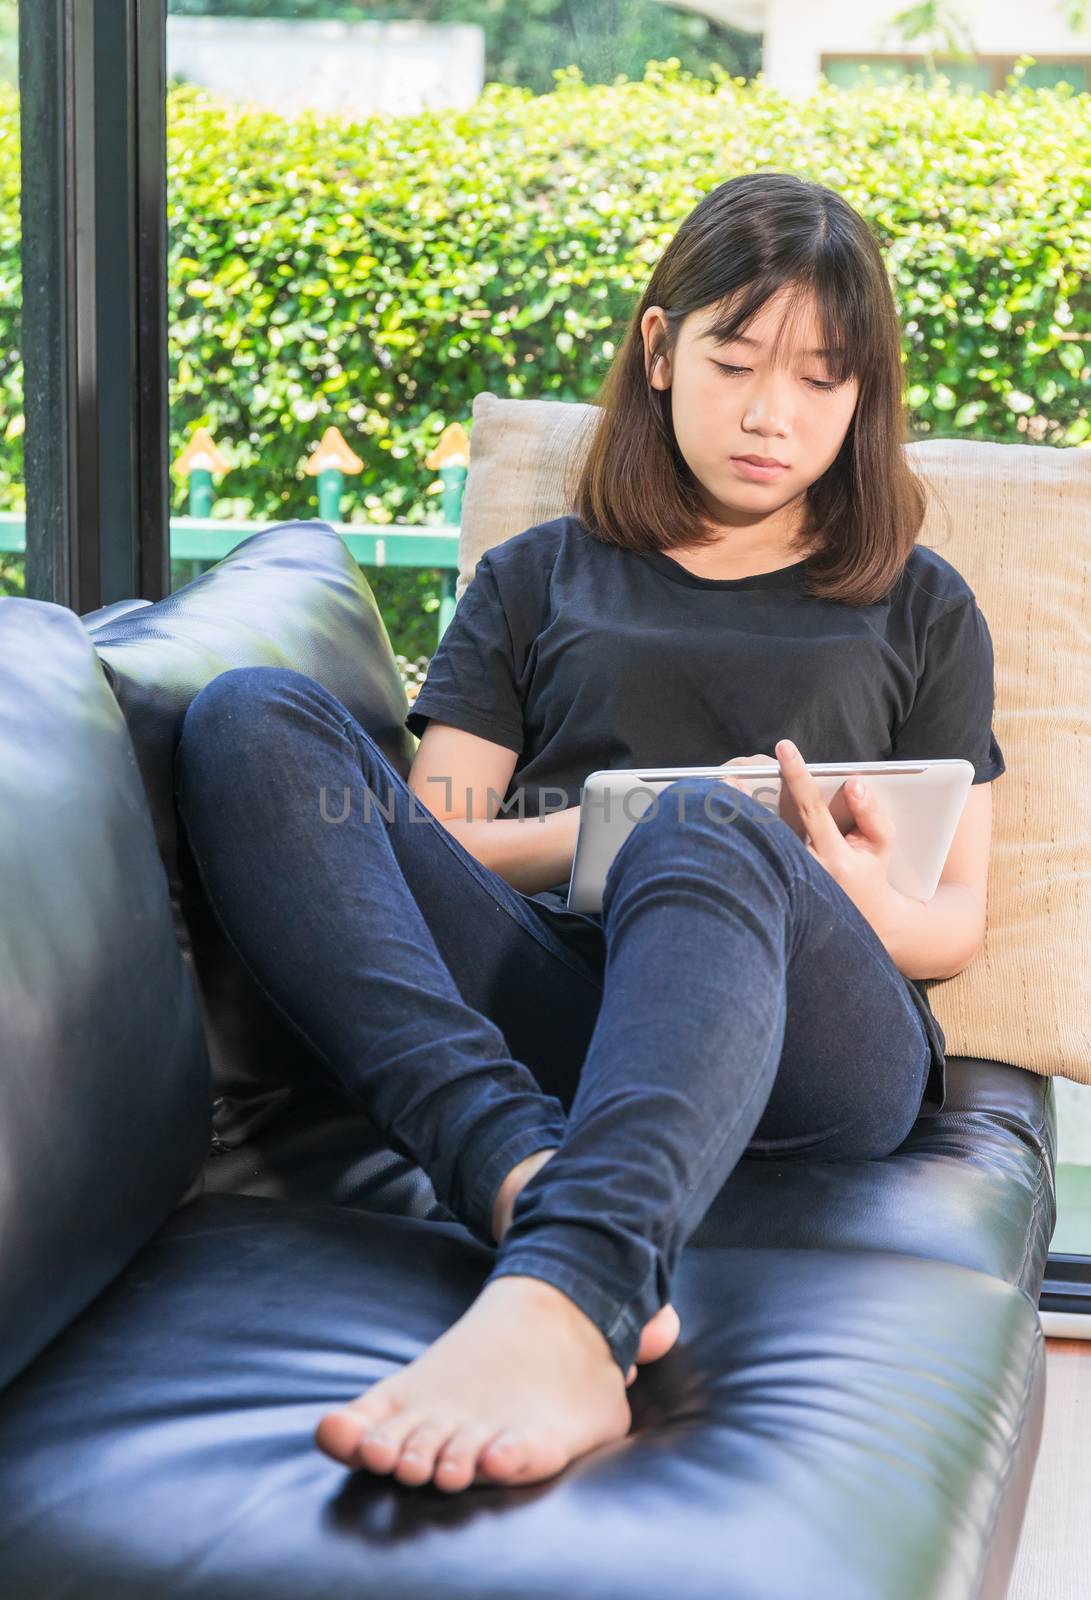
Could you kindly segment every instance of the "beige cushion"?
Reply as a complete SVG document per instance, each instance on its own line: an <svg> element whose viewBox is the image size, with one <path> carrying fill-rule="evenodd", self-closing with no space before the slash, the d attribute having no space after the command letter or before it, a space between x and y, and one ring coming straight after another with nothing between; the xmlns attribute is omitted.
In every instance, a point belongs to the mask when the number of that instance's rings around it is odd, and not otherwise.
<svg viewBox="0 0 1091 1600"><path fill-rule="evenodd" d="M927 984L930 1003L945 1032L949 1054L974 1055L1091 1083L1091 450L969 441L927 440L907 446L914 467L929 489L929 507L919 541L941 553L968 580L989 625L994 643L996 698L993 726L1008 768L995 782L987 932L981 952L959 976ZM485 549L570 509L566 490L600 414L594 406L551 401L503 400L486 391L474 399L470 466L464 498L458 593L459 598Z"/></svg>

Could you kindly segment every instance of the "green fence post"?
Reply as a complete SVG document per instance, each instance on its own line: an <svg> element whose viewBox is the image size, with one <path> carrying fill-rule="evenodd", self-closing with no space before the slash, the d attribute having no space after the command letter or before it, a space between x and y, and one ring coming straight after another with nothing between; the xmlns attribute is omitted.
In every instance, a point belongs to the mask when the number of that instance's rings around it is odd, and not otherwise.
<svg viewBox="0 0 1091 1600"><path fill-rule="evenodd" d="M307 461L304 469L306 474L317 478L318 509L320 519L335 523L342 521L341 510L345 474L354 475L362 472L363 462L352 451L337 428L331 425L325 431L321 440Z"/></svg>
<svg viewBox="0 0 1091 1600"><path fill-rule="evenodd" d="M190 469L188 491L188 514L195 518L207 518L211 516L213 500L213 483L211 468L194 466Z"/></svg>
<svg viewBox="0 0 1091 1600"><path fill-rule="evenodd" d="M462 503L468 468L464 465L452 463L440 466L439 475L444 485L441 498L441 507L444 523L455 525L460 524Z"/></svg>
<svg viewBox="0 0 1091 1600"><path fill-rule="evenodd" d="M211 517L213 499L213 474L226 474L230 469L230 465L206 428L199 428L175 464L176 472L188 478L189 501L188 508L189 515L199 519Z"/></svg>
<svg viewBox="0 0 1091 1600"><path fill-rule="evenodd" d="M230 465L207 429L202 427L197 430L175 465L177 471L188 478L188 514L193 518L206 519L211 518L213 502L213 474L225 475L230 469ZM199 560L188 562L190 581L200 575L203 566Z"/></svg>
<svg viewBox="0 0 1091 1600"><path fill-rule="evenodd" d="M441 513L445 523L455 526L461 525L462 505L470 458L470 440L461 424L453 423L445 428L433 450L425 458L426 466L437 472L443 485L441 497ZM440 569L440 605L438 615L437 646L454 614L456 604L457 570Z"/></svg>

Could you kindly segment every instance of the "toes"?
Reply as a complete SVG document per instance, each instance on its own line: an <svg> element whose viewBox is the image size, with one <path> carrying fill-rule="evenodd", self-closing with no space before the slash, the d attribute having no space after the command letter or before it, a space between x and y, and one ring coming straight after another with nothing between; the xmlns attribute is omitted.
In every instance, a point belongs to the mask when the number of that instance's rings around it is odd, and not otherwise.
<svg viewBox="0 0 1091 1600"><path fill-rule="evenodd" d="M659 1359L671 1349L677 1341L681 1329L680 1319L673 1305L668 1303L648 1322L642 1332L635 1360L641 1364Z"/></svg>
<svg viewBox="0 0 1091 1600"><path fill-rule="evenodd" d="M486 1477L477 1478L478 1460L484 1447L490 1438L492 1430L480 1424L466 1424L456 1430L438 1454L434 1474L435 1487L448 1492L465 1489L474 1481L488 1482Z"/></svg>
<svg viewBox="0 0 1091 1600"><path fill-rule="evenodd" d="M492 1480L509 1481L519 1473L527 1461L529 1440L521 1431L515 1428L506 1428L495 1435L480 1455L480 1467L487 1478Z"/></svg>
<svg viewBox="0 0 1091 1600"><path fill-rule="evenodd" d="M394 1470L394 1475L400 1482L414 1486L422 1484L431 1478L437 1455L446 1446L454 1427L453 1423L443 1424L435 1420L422 1423L411 1430L405 1439Z"/></svg>
<svg viewBox="0 0 1091 1600"><path fill-rule="evenodd" d="M566 1449L547 1427L531 1431L513 1427L500 1431L481 1454L479 1466L485 1482L514 1482L524 1485L552 1477L562 1470L572 1458L573 1452Z"/></svg>
<svg viewBox="0 0 1091 1600"><path fill-rule="evenodd" d="M398 1402L381 1383L356 1399L324 1415L315 1429L314 1442L326 1453L346 1465L357 1465L358 1448L363 1435L375 1426L384 1422L398 1410Z"/></svg>
<svg viewBox="0 0 1091 1600"><path fill-rule="evenodd" d="M360 1439L354 1464L374 1472L385 1473L392 1472L398 1462L403 1445L409 1434L422 1424L424 1420L420 1414L406 1409L398 1411L365 1433Z"/></svg>

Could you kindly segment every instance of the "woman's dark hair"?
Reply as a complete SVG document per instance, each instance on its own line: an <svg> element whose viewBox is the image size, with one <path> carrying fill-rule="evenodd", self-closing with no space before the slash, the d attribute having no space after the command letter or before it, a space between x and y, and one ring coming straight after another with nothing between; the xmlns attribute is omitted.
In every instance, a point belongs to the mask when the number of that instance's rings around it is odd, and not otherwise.
<svg viewBox="0 0 1091 1600"><path fill-rule="evenodd" d="M923 520L926 493L907 462L901 332L889 278L877 243L863 217L833 190L786 173L752 173L725 182L706 195L680 225L655 268L595 402L603 409L569 502L591 534L610 544L646 551L715 543L695 478L677 445L671 414L671 391L652 388L648 375L658 360L674 349L685 316L716 303L721 313L712 330L719 339L734 337L781 289L786 291L787 324L795 307L813 291L825 346L842 354L830 358L830 378L860 381L855 413L837 458L807 492L805 524L795 546L807 557L807 589L813 595L859 605L873 604L889 592L905 565ZM661 306L668 318L646 364L640 321L650 306Z"/></svg>

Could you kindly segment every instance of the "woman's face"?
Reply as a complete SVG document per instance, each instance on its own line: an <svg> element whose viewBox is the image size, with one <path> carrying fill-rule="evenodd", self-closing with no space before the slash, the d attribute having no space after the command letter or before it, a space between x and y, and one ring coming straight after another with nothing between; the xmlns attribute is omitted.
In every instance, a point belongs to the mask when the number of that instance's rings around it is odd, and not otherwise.
<svg viewBox="0 0 1091 1600"><path fill-rule="evenodd" d="M796 306L774 368L770 356L772 341L785 314L788 290L783 290L764 305L742 335L721 346L705 334L720 309L714 304L684 318L673 354L659 361L650 382L658 389L670 389L673 426L679 448L699 485L712 523L725 526L752 526L764 522L784 533L794 532L807 490L835 461L853 418L859 386L855 377L835 387L830 369L818 350L822 342L813 295ZM647 364L657 321L666 329L666 319L660 307L649 307L641 322ZM774 458L782 467L751 471L738 457Z"/></svg>

